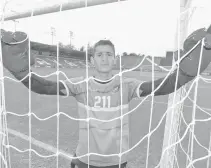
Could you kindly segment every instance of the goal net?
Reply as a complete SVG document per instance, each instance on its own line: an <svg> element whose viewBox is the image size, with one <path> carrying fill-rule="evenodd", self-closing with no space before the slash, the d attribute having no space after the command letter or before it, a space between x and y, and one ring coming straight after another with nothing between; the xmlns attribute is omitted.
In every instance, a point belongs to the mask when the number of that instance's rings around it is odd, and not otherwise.
<svg viewBox="0 0 211 168"><path fill-rule="evenodd" d="M159 58L165 59L166 52L180 49L183 41L190 33L198 28L207 27L211 23L209 18L210 14L207 1L192 1L190 6L180 13L180 7L181 3L164 0L157 2L150 0L141 1L137 0L64 0L60 1L44 0L29 1L23 0L6 0L1 2L1 28L12 31L23 31L28 34L30 48L29 57L35 57L35 65L29 67L32 73L48 80L56 81L63 80L73 83L72 78L85 76L84 80L77 83L85 82L88 88L94 69L89 60L90 49L94 43L100 39L109 39L114 42L119 57L114 72L114 76L120 76L120 115L106 120L99 116L92 117L91 112L87 109L87 116L83 118L77 111L79 105L74 98L70 97L39 95L24 87L22 83L14 78L2 65L2 52L0 48L1 101L0 110L0 164L2 168L23 167L69 167L72 159L87 160L87 164L92 163L93 158L104 158L105 163L99 166L110 165L108 157L116 157L120 168L123 158L127 158L127 168L143 167L164 168L187 168L210 167L211 145L211 109L209 100L210 76L199 75L185 86L182 91L175 91L169 99L168 95L156 97L152 94L142 98L133 99L130 103L129 112L123 113L123 97L122 78L133 78L142 81L148 81L163 77L168 77L176 67L175 62L181 61L180 57L169 66L160 65ZM120 137L117 141L119 148L116 153L96 153L92 151L93 139L90 134L91 125L94 121L101 123L111 123L117 119L120 123ZM82 140L78 130L82 122L89 132L86 137L88 144L84 155L74 156L78 144ZM128 150L123 148L125 134L123 126L125 119L129 120ZM183 28L180 21L187 12L189 16L184 20L188 23ZM110 137L104 137L103 142L106 147ZM86 103L89 107L89 92L87 92ZM128 53L140 53L132 56Z"/></svg>

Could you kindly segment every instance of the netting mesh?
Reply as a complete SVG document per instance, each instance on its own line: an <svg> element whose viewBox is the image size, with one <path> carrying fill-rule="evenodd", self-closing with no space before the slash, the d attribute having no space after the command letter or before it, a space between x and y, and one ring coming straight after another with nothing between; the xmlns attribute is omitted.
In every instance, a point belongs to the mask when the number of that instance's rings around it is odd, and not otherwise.
<svg viewBox="0 0 211 168"><path fill-rule="evenodd" d="M44 167L64 167L68 165L74 154L78 139L78 127L79 121L87 123L88 133L88 153L83 156L78 156L77 158L88 157L88 165L89 163L89 157L93 155L97 155L105 157L114 156L119 157L120 164L122 156L129 153L128 163L128 167L160 167L166 152L170 155L169 148L177 147L173 154L174 160L171 164L175 167L205 167L209 168L210 164L209 159L211 155L210 150L211 146L210 139L210 120L209 95L206 94L210 88L210 81L209 77L199 75L190 83L186 86L184 95L178 102L174 101L173 106L167 107L167 97L157 98L154 97L154 92L148 96L131 102L131 109L125 114L121 111L121 116L107 120L103 120L95 118L91 118L88 111L87 118L81 118L77 114L75 104L68 103L74 101L72 98L65 99L61 98L58 94L52 98L46 97L40 97L32 93L29 87L29 91L23 88L20 81L16 80L5 70L1 69L2 74L1 81L2 90L1 109L2 128L1 131L2 138L1 149L1 166L4 167L37 167L37 165ZM122 124L121 125L120 148L119 153L108 155L90 152L89 131L89 122L93 120L101 122L109 122L120 119L121 120L126 116L130 116L131 123L130 130L130 150L122 151ZM168 69L155 63L154 59L144 57L138 65L129 69L122 71L122 57L120 57L120 66L115 75L120 77L120 89L122 94L122 77L134 76L137 78L147 78L144 80L153 80L161 75L155 72L156 67L165 72L165 79L174 71L176 65L188 54L184 55ZM165 120L169 110L179 104L183 104L183 109L177 110L179 113L178 131L176 133L176 140L173 144L169 144L166 148L162 149ZM62 79L74 83L69 78L71 70L67 69L61 69L59 65L61 61L58 42L57 41L56 60L56 68L52 69L43 68L37 69L34 67L29 67L34 71L28 75L34 73L39 76L48 79L58 81ZM86 56L84 69L79 69L75 71L86 76L85 80L75 84L86 82L88 89L89 87L88 83L91 75L88 65L88 54L86 45ZM141 74L133 71L141 66L146 59L152 64L150 70L145 76L136 77ZM87 91L87 105L89 104L88 99L89 96ZM17 103L17 97L21 98ZM120 101L122 106L122 95ZM72 113L67 112L71 109ZM29 37L29 46L31 44ZM164 80L156 90L161 86ZM29 2L23 4L27 5Z"/></svg>

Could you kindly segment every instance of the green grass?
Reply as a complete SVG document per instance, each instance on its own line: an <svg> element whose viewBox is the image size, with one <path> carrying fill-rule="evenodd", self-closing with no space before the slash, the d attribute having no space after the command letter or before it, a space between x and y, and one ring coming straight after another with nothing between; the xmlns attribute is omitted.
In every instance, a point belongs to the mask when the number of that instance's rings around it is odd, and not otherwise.
<svg viewBox="0 0 211 168"><path fill-rule="evenodd" d="M73 117L77 117L77 110L76 101L72 97L67 98L59 97L59 103L58 105L57 96L45 96L31 93L31 111L41 118L46 118L56 113L59 106L59 110ZM21 83L17 83L7 79L5 81L5 94L6 110L12 112L19 114L23 114L28 113L30 104L29 99L29 91ZM130 114L131 116L130 135L131 141L131 145L135 145L140 139L148 133L151 107L151 96L137 110ZM78 122L61 115L59 119L59 149L73 154L77 145L78 135ZM32 137L47 144L57 147L57 119L56 117L43 121L38 120L32 115L31 123ZM162 147L165 122L165 117L161 124L150 137L149 160L149 168L151 168L158 164L161 156ZM146 161L147 139L144 139L134 150L129 153L131 157L129 163L130 167L145 167ZM6 119L8 128L15 130L24 134L29 135L29 116L21 117L9 114L8 114ZM159 96L154 99L151 131L158 125L167 107L168 96ZM195 129L195 134L199 142L208 149L211 129L211 121L206 121L204 122L196 122ZM11 148L10 149L11 168L25 168L29 167L29 153L27 152L21 153ZM197 105L211 109L210 94L211 89L210 85L200 81L199 85L197 101ZM31 167L53 168L56 167L56 158L43 158L38 156L32 152ZM25 150L29 148L29 143L22 139L13 135L9 134L9 141L10 145L14 146L20 150ZM190 123L191 119L193 103L186 99L183 114L186 122ZM205 156L209 153L194 141L194 146L193 159ZM144 81L152 79L150 73L144 73L140 75L140 72L131 72L124 75L130 77L134 77ZM79 69L61 69L70 77L85 75L85 70ZM179 146L177 156L180 167L184 168L186 159L185 155ZM59 168L69 167L69 161L63 157L59 157ZM36 69L37 74L45 75L52 73L56 69ZM52 153L36 146L32 144L32 148L42 155L48 155ZM210 117L197 108L196 115L196 119L204 119ZM206 167L207 158L194 164L196 168ZM181 143L186 151L187 153L188 141L188 133ZM137 106L141 100L133 100L130 104L130 110ZM186 128L184 122L182 122L181 127L180 136L182 136ZM156 74L156 77L164 76L165 74ZM193 98L193 88L189 97ZM55 80L55 76L48 79Z"/></svg>

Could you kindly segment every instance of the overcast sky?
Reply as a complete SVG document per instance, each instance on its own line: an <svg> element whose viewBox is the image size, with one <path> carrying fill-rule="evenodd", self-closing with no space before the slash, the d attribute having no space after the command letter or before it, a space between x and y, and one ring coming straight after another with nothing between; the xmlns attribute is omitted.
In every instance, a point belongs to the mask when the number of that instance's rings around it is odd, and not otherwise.
<svg viewBox="0 0 211 168"><path fill-rule="evenodd" d="M176 28L179 9L179 5L177 0L131 0L123 2L78 9L70 11L66 11L58 13L43 15L25 19L19 19L15 29L24 31L30 33L30 39L34 41L50 44L52 44L51 27L56 28L56 37L54 37L54 45L58 40L67 45L70 41L69 31L73 31L72 43L78 48L88 43L88 42L92 44L101 39L111 39L115 45L118 53L127 52L132 52L152 55L157 56L164 56L166 51L173 50L175 49L175 44ZM191 24L190 31L195 30L196 28L208 26L211 20L207 15L211 16L211 6L210 9L205 10L198 9L194 12ZM4 22L4 28L7 29L14 30L15 26L13 21ZM206 0L202 0L201 2Z"/></svg>

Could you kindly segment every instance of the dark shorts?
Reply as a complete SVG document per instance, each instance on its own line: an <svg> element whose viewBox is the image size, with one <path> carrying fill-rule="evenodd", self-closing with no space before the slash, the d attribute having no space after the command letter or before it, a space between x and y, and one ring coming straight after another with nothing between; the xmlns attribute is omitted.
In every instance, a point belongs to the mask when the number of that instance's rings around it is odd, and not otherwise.
<svg viewBox="0 0 211 168"><path fill-rule="evenodd" d="M78 159L75 159L71 164L71 168L88 168L88 164L86 164L82 162ZM98 167L90 165L89 164L89 168L119 168L119 165L106 166L102 167ZM121 168L126 168L127 162L121 164ZM76 158L76 155L75 156Z"/></svg>

